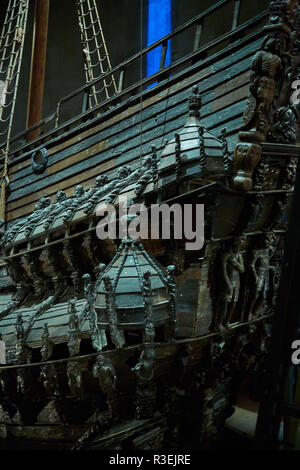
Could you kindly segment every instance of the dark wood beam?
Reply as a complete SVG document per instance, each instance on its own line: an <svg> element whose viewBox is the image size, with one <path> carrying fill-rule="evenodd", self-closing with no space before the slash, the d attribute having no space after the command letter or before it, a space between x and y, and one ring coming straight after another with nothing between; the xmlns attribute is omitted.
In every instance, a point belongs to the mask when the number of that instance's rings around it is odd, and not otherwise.
<svg viewBox="0 0 300 470"><path fill-rule="evenodd" d="M48 27L49 14L50 0L36 0L35 9L35 18L33 38L32 54L30 80L28 105L27 122L27 129L39 122L42 118L45 74L47 45ZM27 140L30 141L39 136L41 132L41 128L38 127L27 135Z"/></svg>

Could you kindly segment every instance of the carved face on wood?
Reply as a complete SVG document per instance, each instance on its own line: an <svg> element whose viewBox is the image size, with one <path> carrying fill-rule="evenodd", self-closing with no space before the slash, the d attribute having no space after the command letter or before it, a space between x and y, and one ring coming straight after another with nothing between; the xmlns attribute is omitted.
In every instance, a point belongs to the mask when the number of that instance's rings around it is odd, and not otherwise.
<svg viewBox="0 0 300 470"><path fill-rule="evenodd" d="M119 179L124 178L125 178L129 175L131 170L130 171L130 167L126 166L119 168L117 172L117 176Z"/></svg>
<svg viewBox="0 0 300 470"><path fill-rule="evenodd" d="M67 197L65 193L63 192L65 191L58 191L56 195L56 198L57 202L63 202Z"/></svg>
<svg viewBox="0 0 300 470"><path fill-rule="evenodd" d="M108 177L105 175L101 175L96 178L96 186L99 187L104 186L108 181Z"/></svg>
<svg viewBox="0 0 300 470"><path fill-rule="evenodd" d="M74 196L75 198L79 198L83 196L84 192L84 188L80 185L77 185L75 188L74 192Z"/></svg>
<svg viewBox="0 0 300 470"><path fill-rule="evenodd" d="M269 8L270 12L269 21L272 24L279 24L283 22L284 20L285 15L286 11L286 5L281 1L272 1Z"/></svg>
<svg viewBox="0 0 300 470"><path fill-rule="evenodd" d="M41 198L37 204L35 206L35 211L40 210L49 206L51 202L50 198Z"/></svg>
<svg viewBox="0 0 300 470"><path fill-rule="evenodd" d="M278 55L284 50L285 41L283 35L277 35L279 34L275 35L271 35L266 42L264 46L264 50L272 53Z"/></svg>
<svg viewBox="0 0 300 470"><path fill-rule="evenodd" d="M234 253L238 254L240 250L242 243L244 239L243 237L237 237L233 239L231 243L232 243L232 249Z"/></svg>

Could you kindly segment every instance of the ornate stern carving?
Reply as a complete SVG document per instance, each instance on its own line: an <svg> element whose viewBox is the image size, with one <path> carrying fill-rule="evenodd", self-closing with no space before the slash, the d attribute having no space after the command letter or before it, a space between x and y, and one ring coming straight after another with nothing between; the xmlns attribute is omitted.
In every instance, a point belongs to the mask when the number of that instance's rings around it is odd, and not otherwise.
<svg viewBox="0 0 300 470"><path fill-rule="evenodd" d="M79 319L76 310L76 299L70 299L68 305L69 322L68 324L69 328L68 341L67 345L68 345L69 352L71 357L76 355L79 353L81 340L80 336L80 332Z"/></svg>
<svg viewBox="0 0 300 470"><path fill-rule="evenodd" d="M267 36L260 50L255 56L251 66L250 87L250 92L243 118L243 128L239 135L239 141L235 150L233 187L239 190L248 191L252 189L252 173L260 159L261 154L260 143L267 140L273 142L291 144L295 142L295 132L294 128L296 116L295 111L289 100L292 92L291 84L299 72L299 62L296 58L299 54L300 44L299 40L300 20L300 11L297 2L274 1L270 3L268 24L264 27Z"/></svg>

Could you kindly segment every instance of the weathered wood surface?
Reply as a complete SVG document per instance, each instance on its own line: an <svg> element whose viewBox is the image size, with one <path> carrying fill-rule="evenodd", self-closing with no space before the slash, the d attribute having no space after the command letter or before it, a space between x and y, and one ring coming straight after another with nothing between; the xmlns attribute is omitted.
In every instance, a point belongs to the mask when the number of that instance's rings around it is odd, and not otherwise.
<svg viewBox="0 0 300 470"><path fill-rule="evenodd" d="M50 0L37 0L35 7L35 22L33 44L33 50L31 68L28 105L27 128L31 127L42 120L44 86L46 63L47 45L48 27ZM41 129L37 128L27 136L28 141L32 140L40 135Z"/></svg>
<svg viewBox="0 0 300 470"><path fill-rule="evenodd" d="M170 139L184 125L187 115L187 101L192 85L198 83L203 101L201 114L203 124L218 137L222 128L227 127L229 145L232 150L235 144L248 91L250 59L260 47L262 39L257 39L238 51L204 68L199 63L198 70L183 80L144 101L142 116L142 149L140 149L140 105L135 105L116 115L104 122L65 141L48 149L49 158L48 169L41 175L34 175L31 167L30 152L17 159L16 163L11 163L9 171L11 184L11 192L8 199L7 210L7 220L11 222L32 212L38 199L44 196L52 196L61 188L70 196L76 183L88 188L92 185L96 176L104 172L111 176L120 165L129 164L133 168L138 167L140 160L140 153L146 156L152 144L161 149L166 139Z"/></svg>

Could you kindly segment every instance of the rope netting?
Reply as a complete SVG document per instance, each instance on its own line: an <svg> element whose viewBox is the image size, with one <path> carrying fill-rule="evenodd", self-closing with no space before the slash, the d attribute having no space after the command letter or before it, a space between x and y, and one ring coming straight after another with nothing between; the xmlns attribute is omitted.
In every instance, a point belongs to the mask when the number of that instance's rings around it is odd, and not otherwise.
<svg viewBox="0 0 300 470"><path fill-rule="evenodd" d="M5 216L6 189L9 183L8 174L8 164L9 146L15 109L23 53L29 6L29 0L9 0L5 18L0 38L0 183L1 187L0 204L0 227L3 223ZM84 66L86 83L90 83L112 69L100 19L96 0L75 0L76 4L84 58ZM91 86L89 94L89 107L93 107L116 93L117 89L115 79L112 74L110 77L99 81Z"/></svg>
<svg viewBox="0 0 300 470"><path fill-rule="evenodd" d="M83 50L85 75L87 84L98 78L103 74L110 71L112 69L109 55L104 36L96 0L76 0L77 9L81 40ZM113 95L117 92L117 88L114 76L112 75L107 79L101 80L91 87L89 97L89 108L97 105L101 100L101 93L106 99Z"/></svg>
<svg viewBox="0 0 300 470"><path fill-rule="evenodd" d="M3 223L5 216L5 204L6 188L9 183L8 174L8 164L9 144L13 121L22 59L29 6L29 0L9 0L5 18L0 38L0 143L1 147L0 152L0 168L1 174L0 178L1 184L0 207L0 224Z"/></svg>

